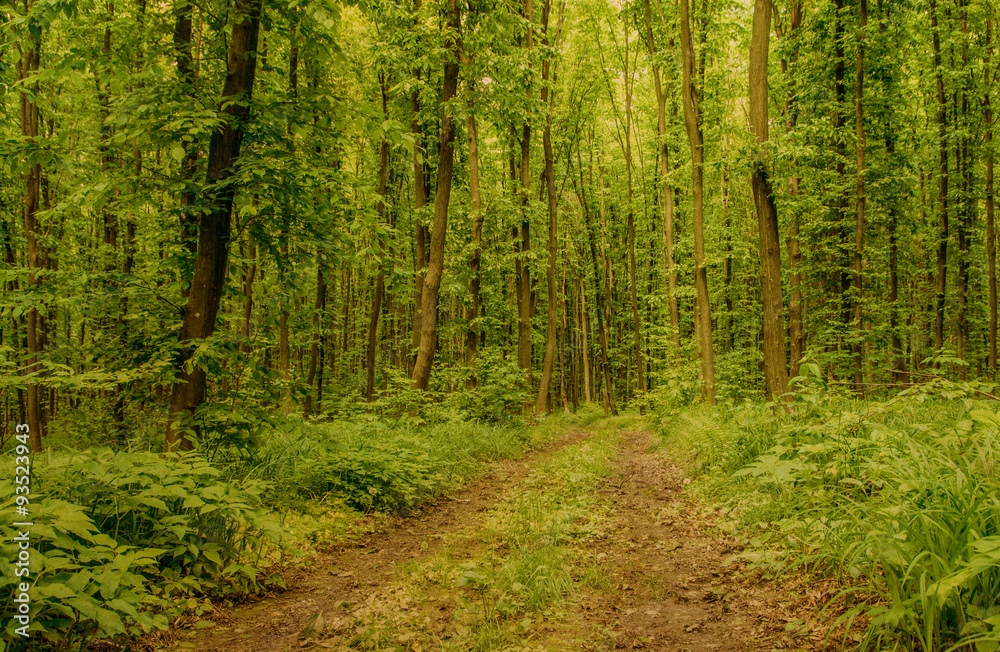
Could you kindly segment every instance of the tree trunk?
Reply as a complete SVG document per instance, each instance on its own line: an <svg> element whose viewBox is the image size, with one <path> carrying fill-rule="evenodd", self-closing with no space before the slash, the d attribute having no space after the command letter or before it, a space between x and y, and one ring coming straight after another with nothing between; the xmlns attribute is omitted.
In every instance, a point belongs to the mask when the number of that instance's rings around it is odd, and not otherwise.
<svg viewBox="0 0 1000 652"><path fill-rule="evenodd" d="M759 228L761 281L763 310L763 335L764 367L767 396L774 401L785 393L787 385L787 370L785 357L783 304L782 300L780 247L777 215L769 174L770 158L765 151L769 137L768 122L768 61L771 20L771 4L769 0L755 0L749 63L749 105L751 126L756 138L758 149L752 172L752 188Z"/></svg>
<svg viewBox="0 0 1000 652"><path fill-rule="evenodd" d="M855 332L852 345L854 361L854 389L859 395L863 395L863 370L864 364L861 340L864 332L863 317L863 259L864 229L866 202L865 187L865 151L866 147L863 110L865 35L867 23L867 0L859 0L859 27L860 33L857 45L855 99L855 133L857 169L856 174L856 204L855 237L853 268L854 302L853 320Z"/></svg>
<svg viewBox="0 0 1000 652"><path fill-rule="evenodd" d="M801 210L797 204L797 198L799 194L800 179L795 172L789 179L787 189L790 199L790 212L786 234L786 247L789 263L789 312L788 327L790 343L789 378L799 376L799 364L805 351L805 326L804 306L801 287L802 277L800 269L802 260L799 238L799 218ZM792 42L788 59L781 59L781 68L787 83L786 99L783 112L785 117L784 125L786 134L791 134L795 129L798 113L796 78L798 55L798 38L802 20L802 0L792 0L789 9L789 29L786 35L779 32L779 36L789 38Z"/></svg>
<svg viewBox="0 0 1000 652"><path fill-rule="evenodd" d="M480 340L481 327L479 323L481 308L481 299L480 295L481 281L480 277L483 215L480 187L480 176L478 150L478 135L475 116L475 104L473 100L470 104L467 122L470 196L472 213L472 251L470 261L471 274L469 283L470 301L470 309L466 339L466 362L470 370L474 371ZM471 372L467 384L467 389L474 389L477 383L475 374ZM474 98L475 90L474 82L470 82L469 91Z"/></svg>
<svg viewBox="0 0 1000 652"><path fill-rule="evenodd" d="M412 347L415 351L419 347L422 329L422 300L424 276L427 264L427 230L423 223L423 210L426 204L428 191L424 174L424 163L420 148L423 141L423 135L419 119L419 91L415 88L411 94L411 129L416 145L413 154L414 186L414 211L415 233L414 264L415 279L414 298L414 310L412 324ZM414 14L419 14L423 0L414 0ZM417 67L414 71L414 78L419 79L421 70ZM419 15L414 18L419 21Z"/></svg>
<svg viewBox="0 0 1000 652"><path fill-rule="evenodd" d="M692 223L694 239L695 272L695 284L697 300L696 322L702 363L701 367L704 386L704 394L709 405L715 405L715 390L711 319L705 263L705 249L703 219L703 141L701 127L700 95L695 86L695 68L694 49L688 0L680 0L682 67L682 88L685 122L692 158Z"/></svg>
<svg viewBox="0 0 1000 652"><path fill-rule="evenodd" d="M261 11L261 0L238 0L235 8L238 21L233 26L228 55L228 71L219 108L227 119L212 134L210 142L205 200L208 208L201 220L197 250L191 288L184 311L181 339L184 347L178 366L178 382L173 386L164 447L166 451L192 449L194 441L187 435L191 430L190 418L205 399L207 377L205 370L197 364L188 364L198 340L204 340L213 334L220 305L227 268L231 213L236 187L231 180L237 170L244 124L248 116L256 68L256 54ZM242 102L228 101L236 95L244 97Z"/></svg>
<svg viewBox="0 0 1000 652"><path fill-rule="evenodd" d="M902 349L902 344L899 333L898 278L898 247L896 234L898 218L897 206L895 200L890 200L887 208L888 216L889 264L889 298L890 328L894 360L893 367L893 382L903 382L905 378L901 372L905 370L905 359ZM887 129L886 136L886 150L891 166L894 162L895 150L895 140L891 129Z"/></svg>
<svg viewBox="0 0 1000 652"><path fill-rule="evenodd" d="M41 45L41 27L34 33L26 33L18 44L20 56L16 61L16 78L25 86L20 93L20 121L21 133L26 141L33 142L39 136L39 114L37 101L31 101L27 89L27 81L39 72ZM37 163L27 169L23 176L25 185L23 212L24 228L27 248L26 255L29 272L28 285L36 291L40 288L41 280L37 270L44 268L44 259L39 240L41 230L37 215L40 205L41 165ZM25 417L29 430L29 440L32 451L36 453L41 451L44 420L41 404L42 389L36 377L27 384ZM42 352L41 317L36 306L32 306L26 313L26 337L29 357L28 374L41 372L39 357ZM39 82L30 83L32 97L39 98ZM34 0L24 0L25 16L31 11Z"/></svg>
<svg viewBox="0 0 1000 652"><path fill-rule="evenodd" d="M548 300L547 315L546 346L539 388L534 408L534 415L542 414L548 404L549 392L555 360L557 344L558 301L556 287L555 272L557 253L557 200L554 177L554 157L551 139L552 119L554 108L554 90L550 93L549 84L550 77L555 82L555 65L547 58L542 61L542 77L541 100L547 106L546 121L543 133L544 174L548 211L548 263L546 273L546 279ZM542 44L545 48L549 48L548 25L551 2L546 0L543 9L542 25L543 33Z"/></svg>
<svg viewBox="0 0 1000 652"><path fill-rule="evenodd" d="M997 290L996 267L996 233L994 217L995 204L994 191L994 155L992 142L993 138L993 114L990 101L992 72L991 73L993 13L992 4L987 7L988 14L986 24L984 67L984 97L983 101L984 147L986 163L985 168L986 241L989 293L989 366L990 377L995 378L997 363Z"/></svg>
<svg viewBox="0 0 1000 652"><path fill-rule="evenodd" d="M448 103L456 95L459 71L457 43L455 39L460 27L461 15L455 0L448 0L449 28L454 31L449 34L447 47L451 55L445 64L442 100L442 112L437 180L429 262L422 293L421 337L411 383L411 389L427 390L437 339L437 316L436 311L438 295L444 264L444 254L448 212L453 172L455 125Z"/></svg>
<svg viewBox="0 0 1000 652"><path fill-rule="evenodd" d="M968 82L972 81L971 76L960 81L961 89L960 115L957 119L960 129L960 147L956 153L957 165L961 187L961 199L957 225L958 247L958 311L957 318L958 342L958 357L964 360L968 359L969 329L967 314L967 301L970 283L969 273L970 263L969 248L974 210L973 187L973 164L971 156L970 131L973 127L970 120ZM967 8L966 3L960 3L962 71L970 70L968 47L969 36ZM963 380L967 378L968 366L962 366L960 373Z"/></svg>
<svg viewBox="0 0 1000 652"><path fill-rule="evenodd" d="M242 340L240 346L244 354L250 354L252 349L250 340L251 330L251 321L253 306L253 284L257 269L256 254L256 244L249 234L247 235L248 263L244 278L244 306L242 326ZM251 201L254 206L257 202L256 194Z"/></svg>
<svg viewBox="0 0 1000 652"><path fill-rule="evenodd" d="M181 96L192 98L196 95L194 59L192 45L192 13L195 5L187 0L177 0L174 6L175 21L173 40L176 56L176 66ZM195 206L196 196L192 181L197 167L198 153L195 139L180 142L183 152L180 167L180 178L186 189L181 191L179 199L181 230L181 240L188 253L193 257L196 253L198 242L197 226L198 220ZM186 288L182 293L185 297L190 290Z"/></svg>
<svg viewBox="0 0 1000 652"><path fill-rule="evenodd" d="M379 238L377 247L381 260L375 283L375 289L369 318L368 337L366 356L366 382L365 397L370 403L373 399L376 357L378 345L378 323L381 312L385 285L384 273L385 243L381 236L375 236ZM389 163L389 144L387 139L383 138L380 147L380 166L378 198L377 203L378 221L380 225L385 223L385 204L387 188ZM388 120L388 92L387 83L384 74L380 74L380 80L383 115Z"/></svg>
<svg viewBox="0 0 1000 652"><path fill-rule="evenodd" d="M322 317L325 311L326 287L323 265L322 254L317 253L317 289L312 320L312 338L310 350L310 363L307 378L307 391L304 404L304 413L306 417L311 416L313 409L312 399L314 382L321 387L323 357L322 334L323 324ZM321 409L321 389L318 389L317 409Z"/></svg>
<svg viewBox="0 0 1000 652"><path fill-rule="evenodd" d="M605 267L598 264L597 248L589 209L585 209L586 226L595 280L597 325L601 350L601 359L605 390L604 400L605 414L618 415L611 378L608 350L608 326L605 320L606 308L606 297L602 275L606 277ZM603 187L601 193L603 206Z"/></svg>
<svg viewBox="0 0 1000 652"><path fill-rule="evenodd" d="M662 202L663 218L662 235L664 254L664 274L667 284L667 295L671 332L671 338L676 355L680 356L679 315L676 294L677 281L673 253L673 232L674 204L673 189L670 182L669 147L667 140L666 101L670 91L669 85L665 89L661 81L660 67L654 64L652 68L655 94L657 101L660 174L663 198ZM644 0L644 16L646 31L647 49L651 57L655 57L656 50L652 32L650 0Z"/></svg>
<svg viewBox="0 0 1000 652"><path fill-rule="evenodd" d="M937 278L936 315L934 331L935 349L940 350L944 343L945 296L947 276L947 255L949 231L948 216L948 160L947 111L944 87L940 39L937 15L937 0L930 0L930 13L932 32L933 60L936 81L938 108L938 129L939 169L939 238L937 252Z"/></svg>

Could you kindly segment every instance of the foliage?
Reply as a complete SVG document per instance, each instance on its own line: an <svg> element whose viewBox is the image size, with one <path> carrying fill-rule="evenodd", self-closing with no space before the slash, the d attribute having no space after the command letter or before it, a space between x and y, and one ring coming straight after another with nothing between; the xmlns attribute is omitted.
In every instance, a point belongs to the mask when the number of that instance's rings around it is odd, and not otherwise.
<svg viewBox="0 0 1000 652"><path fill-rule="evenodd" d="M461 482L488 460L515 457L547 434L544 430L530 433L523 427L500 426L458 421L414 427L407 421L385 421L369 418L351 422L300 424L284 431L272 430L258 449L253 474L271 479L273 488L264 498L272 506L296 507L310 500L342 500L356 510L408 513Z"/></svg>
<svg viewBox="0 0 1000 652"><path fill-rule="evenodd" d="M198 456L167 456L95 448L85 453L53 455L50 463L36 457L32 470L31 517L31 568L32 630L54 646L166 627L166 616L187 608L189 597L217 594L238 595L258 590L267 581L260 575L263 547L279 542L280 529L258 506L264 483L248 482L240 488L219 479L219 471ZM3 553L11 560L19 554L10 525L4 529ZM3 590L10 595L19 582L10 563L2 576ZM14 488L6 484L0 490L4 510L13 512Z"/></svg>
<svg viewBox="0 0 1000 652"><path fill-rule="evenodd" d="M845 588L829 603L843 613L835 623L850 622L864 614L867 630L862 649L902 648L929 652L950 649L995 650L1000 642L1000 543L1000 478L996 466L1000 421L994 405L981 400L992 388L976 383L958 383L939 378L882 402L866 402L831 396L821 389L800 394L789 417L781 411L749 405L715 414L692 413L685 422L705 424L691 439L699 442L710 431L717 453L710 459L701 456L702 489L721 500L729 520L721 526L728 531L754 532L743 540L750 548L742 556L774 570L808 569L839 575ZM668 442L687 429L683 425L663 430Z"/></svg>

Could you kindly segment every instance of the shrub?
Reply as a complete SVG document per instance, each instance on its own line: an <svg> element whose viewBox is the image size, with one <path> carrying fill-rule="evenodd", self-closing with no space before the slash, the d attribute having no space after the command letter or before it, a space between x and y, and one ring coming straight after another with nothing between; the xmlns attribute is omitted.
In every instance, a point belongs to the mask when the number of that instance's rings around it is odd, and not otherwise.
<svg viewBox="0 0 1000 652"><path fill-rule="evenodd" d="M173 612L178 596L243 593L259 588L257 563L266 543L279 541L280 529L257 505L265 484L251 481L241 489L218 479L219 471L195 455L161 457L154 454L93 449L84 453L54 456L50 464L37 460L32 469L31 528L32 625L53 645L140 631L165 626L165 619L156 612ZM0 577L0 590L11 594L20 580L8 564ZM13 511L14 493L12 485L0 485L2 509ZM10 559L18 553L9 527L2 552Z"/></svg>

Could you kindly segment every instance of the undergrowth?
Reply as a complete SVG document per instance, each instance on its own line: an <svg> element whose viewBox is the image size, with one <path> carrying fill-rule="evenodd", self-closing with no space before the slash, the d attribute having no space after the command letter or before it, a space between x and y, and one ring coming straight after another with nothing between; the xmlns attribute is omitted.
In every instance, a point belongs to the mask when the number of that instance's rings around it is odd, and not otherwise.
<svg viewBox="0 0 1000 652"><path fill-rule="evenodd" d="M994 652L1000 648L1000 474L998 468L1000 420L990 387L936 378L884 401L861 401L826 388L814 373L796 397L789 413L775 406L744 405L712 409L706 407L661 411L663 442L684 454L700 476L695 489L719 502L727 518L719 527L739 535L747 549L740 556L773 573L814 572L839 578L843 590L829 602L831 631L841 625L862 624L865 632L860 641L829 638L826 644L833 649L893 650Z"/></svg>
<svg viewBox="0 0 1000 652"><path fill-rule="evenodd" d="M439 553L427 559L406 564L396 583L374 593L334 627L337 637L352 648L366 650L455 649L481 651L521 648L543 635L545 621L556 614L565 600L580 586L607 586L608 579L599 566L582 557L576 544L598 534L604 518L596 488L600 479L608 476L623 418L605 421L587 440L566 446L540 463L487 514L483 525L460 534ZM454 609L445 623L416 607L439 604L441 610Z"/></svg>
<svg viewBox="0 0 1000 652"><path fill-rule="evenodd" d="M50 453L31 459L30 530L30 577L17 577L14 564L7 564L0 575L0 589L11 595L26 580L31 598L31 638L25 640L13 633L19 622L9 619L0 650L54 650L73 646L83 648L98 640L137 636L154 629L165 629L171 616L211 609L211 600L240 598L282 581L277 571L287 554L310 541L326 542L344 531L344 522L370 512L406 514L461 483L489 460L516 457L574 424L585 424L599 417L597 412L548 419L535 426L444 421L417 428L409 421L371 418L339 422L308 422L295 418L267 420L234 428L238 435L208 438L201 452L182 455L97 448ZM15 528L5 526L0 553L15 560L19 552ZM0 485L0 508L12 514L17 498L13 485ZM6 463L9 478L14 476L12 464Z"/></svg>

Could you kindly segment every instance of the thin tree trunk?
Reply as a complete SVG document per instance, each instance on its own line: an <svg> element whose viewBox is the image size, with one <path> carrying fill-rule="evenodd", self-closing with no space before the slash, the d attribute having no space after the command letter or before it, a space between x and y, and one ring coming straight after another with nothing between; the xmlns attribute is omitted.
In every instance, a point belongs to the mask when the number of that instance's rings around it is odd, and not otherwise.
<svg viewBox="0 0 1000 652"><path fill-rule="evenodd" d="M166 451L192 449L193 441L187 434L191 426L189 420L205 398L207 377L200 365L187 365L197 341L210 337L214 331L222 295L227 268L231 213L236 187L230 179L237 171L244 124L248 114L256 70L256 54L261 11L261 0L238 0L235 9L237 21L233 26L228 56L228 71L219 108L228 118L212 134L210 141L205 202L210 207L201 219L199 237L191 288L184 311L181 339L185 346L178 364L178 382L173 386L164 447ZM237 94L247 99L240 103L226 100Z"/></svg>
<svg viewBox="0 0 1000 652"><path fill-rule="evenodd" d="M456 95L459 71L457 42L454 35L460 30L461 15L456 0L447 0L450 33L447 49L452 51L452 56L445 64L443 85L441 131L434 213L434 220L431 237L430 258L422 292L421 339L411 381L411 389L427 390L437 339L437 316L436 311L439 288L443 271L448 209L453 173L455 125L448 103Z"/></svg>
<svg viewBox="0 0 1000 652"><path fill-rule="evenodd" d="M793 378L799 376L799 365L805 350L805 325L804 306L801 287L802 283L801 265L802 259L799 237L799 218L801 210L796 202L800 191L800 179L795 172L789 179L787 189L791 207L786 234L786 247L789 263L789 317L788 322L789 340L789 377ZM786 35L779 32L779 36L789 38L792 42L788 59L781 59L781 68L786 80L787 89L784 110L785 119L784 124L786 134L791 134L796 127L798 112L796 81L798 54L798 40L802 19L802 0L792 0L789 9L789 29Z"/></svg>
<svg viewBox="0 0 1000 652"><path fill-rule="evenodd" d="M251 333L251 321L253 306L253 284L257 269L256 244L252 237L247 235L248 263L244 278L244 305L242 327L241 331L242 337L241 350L248 355L251 351L250 337ZM258 196L254 195L251 201L256 206Z"/></svg>
<svg viewBox="0 0 1000 652"><path fill-rule="evenodd" d="M586 308L586 290L583 276L581 275L579 283L580 289L580 328L582 339L582 349L583 367L585 398L587 404L592 403L593 397L591 382L592 376L590 360L588 337L588 322Z"/></svg>
<svg viewBox="0 0 1000 652"><path fill-rule="evenodd" d="M653 64L652 69L654 81L654 88L657 101L660 174L663 199L662 203L663 217L662 235L664 254L664 274L667 284L667 295L671 332L671 340L674 346L675 355L680 355L679 323L679 314L675 291L677 283L673 252L673 232L674 204L673 189L670 182L669 145L667 141L666 102L670 91L669 84L665 89L661 81L661 74L659 66ZM651 57L655 57L656 50L652 32L650 0L644 0L644 16L646 31L647 49Z"/></svg>
<svg viewBox="0 0 1000 652"><path fill-rule="evenodd" d="M850 257L846 265L835 259L833 267L834 285L838 284L839 275L840 323L844 333L837 341L836 346L839 351L845 344L846 332L853 318L853 311L855 298L851 292L853 253L853 240L847 221L848 199L846 186L835 186L832 206L835 219L834 230L839 237L839 254ZM844 24L843 10L845 0L835 0L836 12L834 34L834 48L835 52L834 79L835 104L833 112L833 129L831 135L836 153L835 180L846 180L846 139L842 136L846 122L845 102L846 98L845 71Z"/></svg>
<svg viewBox="0 0 1000 652"><path fill-rule="evenodd" d="M949 231L948 216L948 159L947 114L941 55L940 36L937 13L937 0L930 0L930 12L932 32L933 60L936 81L938 108L937 124L938 122L939 176L939 237L937 253L937 277L936 316L934 329L935 349L940 350L944 343L945 296L947 276L947 255Z"/></svg>
<svg viewBox="0 0 1000 652"><path fill-rule="evenodd" d="M597 249L589 212L587 209L585 213L587 230L595 279L597 323L602 356L602 368L604 380L605 392L604 399L605 413L617 416L618 412L616 406L610 368L608 350L608 325L605 319L607 307L602 270L606 270L605 266L598 266ZM601 188L602 214L603 212L603 188ZM603 271L603 276L607 277L607 272Z"/></svg>
<svg viewBox="0 0 1000 652"><path fill-rule="evenodd" d="M542 373L534 409L534 415L541 414L546 408L556 355L557 335L558 304L555 275L557 252L557 200L554 177L554 157L551 139L552 119L554 108L554 91L550 92L549 80L555 81L555 65L547 58L542 61L542 77L541 100L547 106L546 121L543 133L544 174L548 211L548 263L546 273L547 292L548 296L546 342ZM549 17L551 2L546 0L543 8L542 27L543 31L542 46L548 48L549 44Z"/></svg>
<svg viewBox="0 0 1000 652"><path fill-rule="evenodd" d="M26 255L29 272L28 285L37 291L42 282L37 270L44 268L44 259L39 240L41 230L37 215L40 205L41 165L37 163L27 169L23 176L25 187L23 210L24 228L27 248ZM45 424L41 404L42 389L36 377L27 384L26 399L26 419L29 429L29 440L32 451L36 453L42 451L42 437ZM27 86L26 82L39 71L41 47L41 27L34 33L27 32L18 44L20 57L16 60L16 73L18 81ZM40 371L39 357L42 352L41 319L37 306L32 306L27 312L25 321L27 346L29 357L26 373L36 373ZM39 134L39 113L37 101L31 101L26 87L20 93L20 119L21 135L29 142L35 141ZM31 12L35 0L24 0L25 16ZM39 83L35 80L30 86L32 95L37 98L39 94Z"/></svg>
<svg viewBox="0 0 1000 652"><path fill-rule="evenodd" d="M480 185L480 177L478 147L478 135L475 116L475 105L474 100L471 104L467 123L470 195L472 214L472 251L470 261L471 276L469 281L470 309L466 339L466 362L470 370L474 370L480 341L481 283L480 277L483 215ZM467 388L474 389L477 383L475 373L470 373L467 383ZM470 81L469 90L471 97L475 96L475 83Z"/></svg>
<svg viewBox="0 0 1000 652"><path fill-rule="evenodd" d="M365 399L371 402L374 396L375 367L378 344L378 323L382 308L383 297L385 290L384 263L380 263L375 283L375 289L369 318L368 337L366 356L366 382ZM378 221L380 225L385 223L385 204L388 180L389 158L389 144L387 139L383 138L380 147L380 166L378 198L377 203ZM383 116L388 120L388 91L387 82L383 72L380 77ZM378 251L381 259L385 259L385 241L378 235Z"/></svg>
<svg viewBox="0 0 1000 652"><path fill-rule="evenodd" d="M893 382L901 382L905 379L902 373L906 366L899 331L898 280L898 246L896 234L897 230L898 214L897 206L895 200L890 200L888 206L889 272L889 298L890 328L894 360L893 369ZM895 140L892 130L888 129L886 133L886 151L892 166L895 156Z"/></svg>
<svg viewBox="0 0 1000 652"><path fill-rule="evenodd" d="M634 351L637 377L636 381L639 394L645 396L647 389L644 370L645 366L642 348L642 325L639 317L637 293L637 280L635 248L636 231L633 204L632 164L631 159L631 144L632 100L629 80L631 76L626 68L625 86L626 90L626 113L625 128L628 215L627 219L629 258L630 292L633 328ZM640 415L645 413L645 403L640 401ZM626 33L626 61L627 57L627 31Z"/></svg>
<svg viewBox="0 0 1000 652"><path fill-rule="evenodd" d="M530 217L528 213L528 198L530 194L530 145L532 128L530 118L525 118L520 139L521 156L519 169L520 179L520 190L519 201L522 215L520 229L520 248L517 252L515 264L518 314L518 364L524 375L526 393L522 408L522 414L529 415L533 408L530 398L533 382L531 334L531 280L528 259L530 248ZM534 24L532 0L524 0L524 17L527 22L527 31L525 41L525 49L529 60L533 46L533 36ZM530 99L532 89L530 83L526 92ZM514 239L518 239L517 227L514 227Z"/></svg>
<svg viewBox="0 0 1000 652"><path fill-rule="evenodd" d="M961 88L960 116L957 120L960 126L960 146L956 154L959 179L962 188L957 227L958 245L958 311L957 318L958 342L958 357L964 360L968 358L969 328L967 316L967 303L969 288L969 276L970 262L969 257L970 234L974 214L973 199L973 165L971 155L969 107L969 89L967 84L972 81L971 77L965 82L960 82ZM968 50L969 30L966 4L960 1L962 71L970 71ZM962 366L960 373L962 378L966 379L969 366Z"/></svg>
<svg viewBox="0 0 1000 652"><path fill-rule="evenodd" d="M855 134L857 167L856 176L856 212L854 258L853 262L854 306L853 317L855 333L852 346L854 361L854 389L858 394L863 395L863 372L864 364L861 341L864 332L863 315L863 255L866 200L864 175L865 171L865 151L866 147L863 106L864 86L865 31L867 24L867 0L859 0L859 25L860 35L857 45L855 99Z"/></svg>
<svg viewBox="0 0 1000 652"><path fill-rule="evenodd" d="M991 62L993 51L992 45L993 11L992 5L988 5L985 38L986 53L984 57L984 97L983 102L984 146L986 163L985 180L986 228L986 246L988 270L989 294L989 370L991 379L995 377L997 365L997 289L996 266L996 231L994 217L995 204L994 191L994 169L993 132L992 128L993 116L990 99L992 86L991 81L992 77Z"/></svg>
<svg viewBox="0 0 1000 652"><path fill-rule="evenodd" d="M198 219L195 207L196 195L192 181L197 167L198 153L195 139L180 142L183 152L180 167L180 179L185 187L181 192L179 198L181 230L181 240L188 253L193 257L196 253L198 242ZM174 6L175 22L173 40L175 50L177 75L182 96L192 98L196 95L192 32L193 28L192 15L195 5L188 0L177 0ZM182 294L186 296L189 289L185 289Z"/></svg>
<svg viewBox="0 0 1000 652"><path fill-rule="evenodd" d="M314 381L320 386L322 375L323 353L322 315L325 313L326 284L321 253L317 253L317 289L312 320L312 334L310 350L310 361L307 378L307 391L304 404L304 413L306 417L312 415L313 405L312 401ZM320 398L322 390L317 390ZM317 383L317 376L320 380Z"/></svg>
<svg viewBox="0 0 1000 652"><path fill-rule="evenodd" d="M715 391L711 317L705 263L705 250L703 216L703 140L701 128L700 94L695 87L695 68L694 49L688 0L680 0L682 67L682 90L685 120L692 160L692 223L694 239L695 268L694 272L697 301L696 319L702 363L701 367L704 386L704 394L709 405L715 405Z"/></svg>
<svg viewBox="0 0 1000 652"><path fill-rule="evenodd" d="M424 172L424 159L419 146L423 144L423 135L419 119L420 106L419 101L419 91L415 88L411 94L411 132L418 147L414 147L413 158L414 182L414 211L415 233L414 264L415 279L414 298L414 308L412 324L412 349L417 350L420 343L422 328L422 301L424 277L427 264L427 230L423 223L423 210L426 205L428 192ZM415 20L420 21L419 14L423 0L414 0ZM414 68L414 79L420 79L420 68Z"/></svg>

